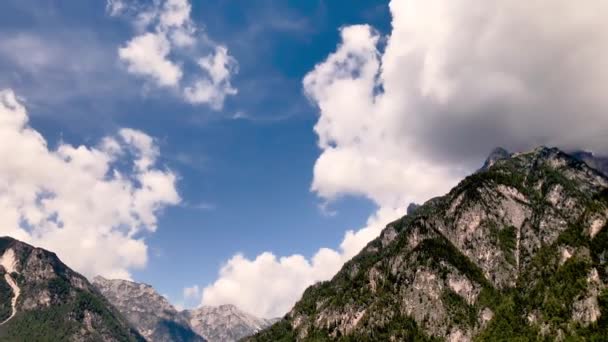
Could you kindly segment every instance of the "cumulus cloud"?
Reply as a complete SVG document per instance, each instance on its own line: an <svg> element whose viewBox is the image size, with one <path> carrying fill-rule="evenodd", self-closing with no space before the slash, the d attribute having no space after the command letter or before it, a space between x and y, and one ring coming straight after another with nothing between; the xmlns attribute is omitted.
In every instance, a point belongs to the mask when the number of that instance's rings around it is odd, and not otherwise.
<svg viewBox="0 0 608 342"><path fill-rule="evenodd" d="M278 257L270 252L263 253L251 260L240 254L235 255L221 268L218 280L203 289L202 294L202 305L210 305L233 304L246 311L262 317L274 318L284 315L299 298L305 289L310 285L316 282L329 279L339 270L344 263L355 255L372 239L377 236L388 222L398 216L401 210L381 209L367 221L367 226L359 230L346 232L344 239L338 250L327 248L322 248L310 259L298 254L284 257Z"/></svg>
<svg viewBox="0 0 608 342"><path fill-rule="evenodd" d="M382 205L424 200L444 192L468 171L474 169L490 149L499 145L515 150L528 149L540 144L605 151L608 144L604 138L608 127L604 92L608 87L608 72L602 55L608 51L608 24L597 14L608 8L608 4L596 0L583 6L567 1L535 1L528 4L509 0L479 4L466 0L434 0L430 1L391 1L392 29L383 51L379 45L380 36L367 25L342 28L342 42L338 49L304 78L306 95L319 107L320 117L315 127L322 153L315 165L313 188L322 198L331 199L344 194L363 195Z"/></svg>
<svg viewBox="0 0 608 342"><path fill-rule="evenodd" d="M341 29L342 40L337 49L307 75L303 82L306 95L318 107L320 116L315 128L322 154L315 163L312 189L326 202L345 195L365 196L396 218L402 212L391 209L407 205L411 201L420 202L449 190L460 178L478 167L488 152L497 145L514 150L528 149L540 144L559 146L568 149L586 149L605 154L608 149L608 118L605 92L608 87L608 62L604 57L608 52L608 23L602 16L608 9L608 2L592 0L582 4L565 0L503 1L445 0L393 0L390 4L393 31L385 38L368 25L348 26ZM379 234L380 229L364 229L346 236L340 252L322 249L311 261L299 256L278 258L266 252L252 260L236 255L220 272L219 279L203 292L203 303L232 302L260 315L282 314L290 308L306 286L318 280L328 279L352 253L343 252L349 241L355 241L350 248L354 251ZM255 291L248 290L253 283Z"/></svg>
<svg viewBox="0 0 608 342"><path fill-rule="evenodd" d="M177 204L180 199L175 187L176 175L170 171L157 168L158 149L152 138L142 132L130 129L122 129L114 136L105 137L97 146L73 146L62 142L55 148L50 148L42 135L28 125L28 115L25 107L11 90L1 90L0 95L0 170L0 235L8 235L56 252L63 261L88 276L99 274L111 278L130 278L130 269L145 267L147 259L147 248L143 235L156 229L158 212L167 206Z"/></svg>
<svg viewBox="0 0 608 342"><path fill-rule="evenodd" d="M231 77L238 71L236 59L230 56L226 47L216 43L200 28L191 19L191 5L189 0L156 0L149 6L134 0L108 0L106 8L107 13L112 16L123 16L131 19L136 32L135 36L118 49L119 58L125 64L127 72L146 79L156 86L173 89L186 101L193 104L206 104L215 110L221 110L227 96L235 95L237 91L231 84Z"/></svg>
<svg viewBox="0 0 608 342"><path fill-rule="evenodd" d="M312 189L323 198L330 200L345 194L350 194L366 196L381 206L396 208L410 202L423 200L444 190L456 181L458 175L449 168L433 164L419 157L419 152L409 147L410 141L403 135L400 122L400 113L390 110L390 104L378 103L380 88L378 77L381 55L377 48L380 36L366 24L342 28L342 42L337 50L305 77L304 86L306 93L319 107L321 115L315 127L315 131L319 137L319 145L323 152L315 164Z"/></svg>

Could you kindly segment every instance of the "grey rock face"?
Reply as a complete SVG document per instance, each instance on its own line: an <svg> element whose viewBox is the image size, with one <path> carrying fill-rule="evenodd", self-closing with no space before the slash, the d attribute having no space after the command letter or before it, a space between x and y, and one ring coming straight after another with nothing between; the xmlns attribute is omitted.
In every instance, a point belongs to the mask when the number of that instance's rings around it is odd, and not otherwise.
<svg viewBox="0 0 608 342"><path fill-rule="evenodd" d="M185 312L193 329L199 334L211 342L228 342L237 341L245 337L252 335L274 323L277 320L271 320L259 318L244 312L232 305L223 305L216 307L203 307Z"/></svg>
<svg viewBox="0 0 608 342"><path fill-rule="evenodd" d="M185 314L176 310L164 297L157 293L155 289L148 285L124 280L110 280L100 277L95 277L93 283L99 290L127 319L148 341L157 342L188 342L205 341L205 339L193 331Z"/></svg>

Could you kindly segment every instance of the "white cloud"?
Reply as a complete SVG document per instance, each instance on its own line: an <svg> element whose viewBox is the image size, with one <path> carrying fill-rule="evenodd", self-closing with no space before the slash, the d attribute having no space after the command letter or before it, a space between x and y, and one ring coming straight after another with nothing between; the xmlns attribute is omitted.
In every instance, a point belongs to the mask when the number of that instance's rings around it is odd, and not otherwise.
<svg viewBox="0 0 608 342"><path fill-rule="evenodd" d="M390 4L392 16L392 31L386 39L366 24L341 28L342 41L334 52L304 78L304 88L307 95L319 108L320 116L315 128L322 152L315 165L312 188L325 202L346 195L365 196L389 213L383 223L403 213L389 209L404 206L411 201L421 202L433 196L445 193L465 174L477 168L487 153L496 145L515 150L528 149L540 144L555 145L565 148L583 148L606 154L608 125L606 91L608 87L608 61L602 57L608 54L608 23L602 15L608 8L608 2L597 0L580 3L564 0L504 1L444 0L393 0ZM310 261L298 255L280 258L266 252L251 261L238 254L223 267L216 282L203 290L203 303L233 303L261 315L279 315L286 312L309 284L328 278L352 255L380 233L379 229L366 229L347 235L339 252L323 249Z"/></svg>
<svg viewBox="0 0 608 342"><path fill-rule="evenodd" d="M183 291L183 295L186 300L197 299L201 298L200 297L200 289L198 285L194 285L194 286L184 288Z"/></svg>
<svg viewBox="0 0 608 342"><path fill-rule="evenodd" d="M221 268L218 280L203 289L202 294L202 305L210 305L233 304L244 310L255 314L261 317L279 317L285 314L297 300L308 286L316 282L329 279L340 269L344 262L356 255L373 237L377 236L388 222L398 216L403 210L395 210L381 209L369 219L366 227L357 231L348 231L339 249L321 248L310 260L303 256L296 254L285 257L278 257L269 252L262 253L252 260L248 259L240 254L235 255Z"/></svg>
<svg viewBox="0 0 608 342"><path fill-rule="evenodd" d="M230 83L230 77L236 67L236 61L232 57L228 55L226 47L218 46L214 54L203 58L199 59L198 64L202 70L203 70L209 75L209 79L201 79L197 81L191 86L184 88L184 95L187 100L192 103L207 103L213 108L217 110L221 109L226 96L237 94L237 90L232 87Z"/></svg>
<svg viewBox="0 0 608 342"><path fill-rule="evenodd" d="M191 6L188 0L166 0L163 4L159 19L162 26L170 28L171 27L181 28L188 25L190 22L190 18Z"/></svg>
<svg viewBox="0 0 608 342"><path fill-rule="evenodd" d="M120 14L127 9L127 4L122 0L107 0L106 6L106 10L108 14L112 16L116 16Z"/></svg>
<svg viewBox="0 0 608 342"><path fill-rule="evenodd" d="M312 189L325 199L331 200L341 195L350 194L366 196L381 206L392 207L403 206L412 201L422 201L449 188L459 178L449 168L426 161L403 133L402 112L393 109L393 103L381 101L378 75L381 63L381 54L377 47L380 37L371 27L363 25L342 28L342 42L337 50L305 77L304 86L306 93L319 107L321 114L314 131L319 135L319 145L323 151L315 165Z"/></svg>
<svg viewBox="0 0 608 342"><path fill-rule="evenodd" d="M4 29L1 34L3 38L0 47L0 84L9 86L20 93L27 94L30 106L50 108L59 104L68 107L74 102L88 102L82 100L94 98L95 105L89 111L102 111L102 107L107 106L108 99L120 99L129 98L139 93L133 89L135 81L120 73L115 61L115 51L102 40L99 32L84 29L78 30L32 30L18 30ZM73 53L77 50L78 54Z"/></svg>
<svg viewBox="0 0 608 342"><path fill-rule="evenodd" d="M0 169L0 235L8 235L56 252L63 261L88 276L99 274L111 278L129 278L131 269L144 267L147 260L147 248L143 235L156 229L158 212L167 206L177 204L180 200L175 188L176 176L170 171L155 168L158 150L151 138L138 130L122 129L117 136L103 138L98 146L73 146L62 142L55 150L49 148L43 136L29 126L26 109L11 90L2 90L0 94ZM119 166L127 163L131 167L120 171Z"/></svg>
<svg viewBox="0 0 608 342"><path fill-rule="evenodd" d="M149 32L135 37L118 50L119 57L123 60L127 62L127 70L131 73L143 76L151 77L159 86L177 86L182 76L182 71L180 66L168 59L171 47L169 41L163 33L149 33Z"/></svg>
<svg viewBox="0 0 608 342"><path fill-rule="evenodd" d="M118 54L121 61L125 63L126 68L129 73L145 78L160 87L169 87L177 91L184 100L192 104L206 104L216 111L222 109L227 96L236 95L237 91L231 84L231 77L238 71L236 59L230 56L226 47L213 42L201 28L197 27L190 17L192 8L189 0L156 0L148 7L136 1L129 2L114 0L108 0L106 10L112 16L122 15L131 18L137 34L123 46L119 47Z"/></svg>

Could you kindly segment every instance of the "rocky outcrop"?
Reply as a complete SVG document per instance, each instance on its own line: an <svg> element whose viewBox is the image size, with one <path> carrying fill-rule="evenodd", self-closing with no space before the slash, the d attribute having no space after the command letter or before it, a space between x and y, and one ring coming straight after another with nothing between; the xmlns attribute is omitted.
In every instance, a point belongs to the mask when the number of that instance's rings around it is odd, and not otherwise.
<svg viewBox="0 0 608 342"><path fill-rule="evenodd" d="M608 178L582 161L553 148L542 147L526 153L511 154L503 150L494 151L482 169L465 179L445 196L430 200L408 215L392 223L358 255L346 264L331 281L319 283L306 290L302 298L282 321L252 337L252 341L297 340L384 340L388 341L440 339L449 341L567 339L600 340L608 334L608 196Z"/></svg>

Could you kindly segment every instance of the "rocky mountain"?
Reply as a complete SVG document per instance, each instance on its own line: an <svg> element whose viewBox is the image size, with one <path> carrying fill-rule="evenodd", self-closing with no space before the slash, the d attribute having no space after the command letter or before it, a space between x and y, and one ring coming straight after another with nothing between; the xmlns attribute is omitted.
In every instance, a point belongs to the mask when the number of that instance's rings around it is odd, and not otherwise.
<svg viewBox="0 0 608 342"><path fill-rule="evenodd" d="M93 283L99 290L126 318L148 341L161 342L202 342L206 340L190 328L189 320L185 314L176 310L164 297L157 293L155 289L148 285L124 280L109 280L98 276L93 279Z"/></svg>
<svg viewBox="0 0 608 342"><path fill-rule="evenodd" d="M245 337L253 335L259 331L268 327L276 321L256 317L250 314L244 312L232 305L223 305L216 307L202 307L197 309L185 311L193 329L202 336L211 342L224 342L237 341Z"/></svg>
<svg viewBox="0 0 608 342"><path fill-rule="evenodd" d="M246 313L231 305L224 305L217 307L202 307L198 309L179 311L172 305L151 286L124 280L110 280L100 277L95 277L93 283L100 291L149 342L194 342L198 341L221 342L231 342L252 335L277 321L262 319Z"/></svg>
<svg viewBox="0 0 608 342"><path fill-rule="evenodd" d="M582 161L556 149L542 147L526 153L510 154L495 158L484 168L463 180L445 196L431 199L408 215L388 225L380 235L344 266L332 280L316 284L307 289L298 303L280 322L250 338L249 341L423 341L438 340L457 341L606 340L608 333L608 178Z"/></svg>
<svg viewBox="0 0 608 342"><path fill-rule="evenodd" d="M5 341L144 341L143 337L137 333L106 299L81 275L73 271L60 261L54 253L29 245L8 237L0 237L0 340Z"/></svg>

